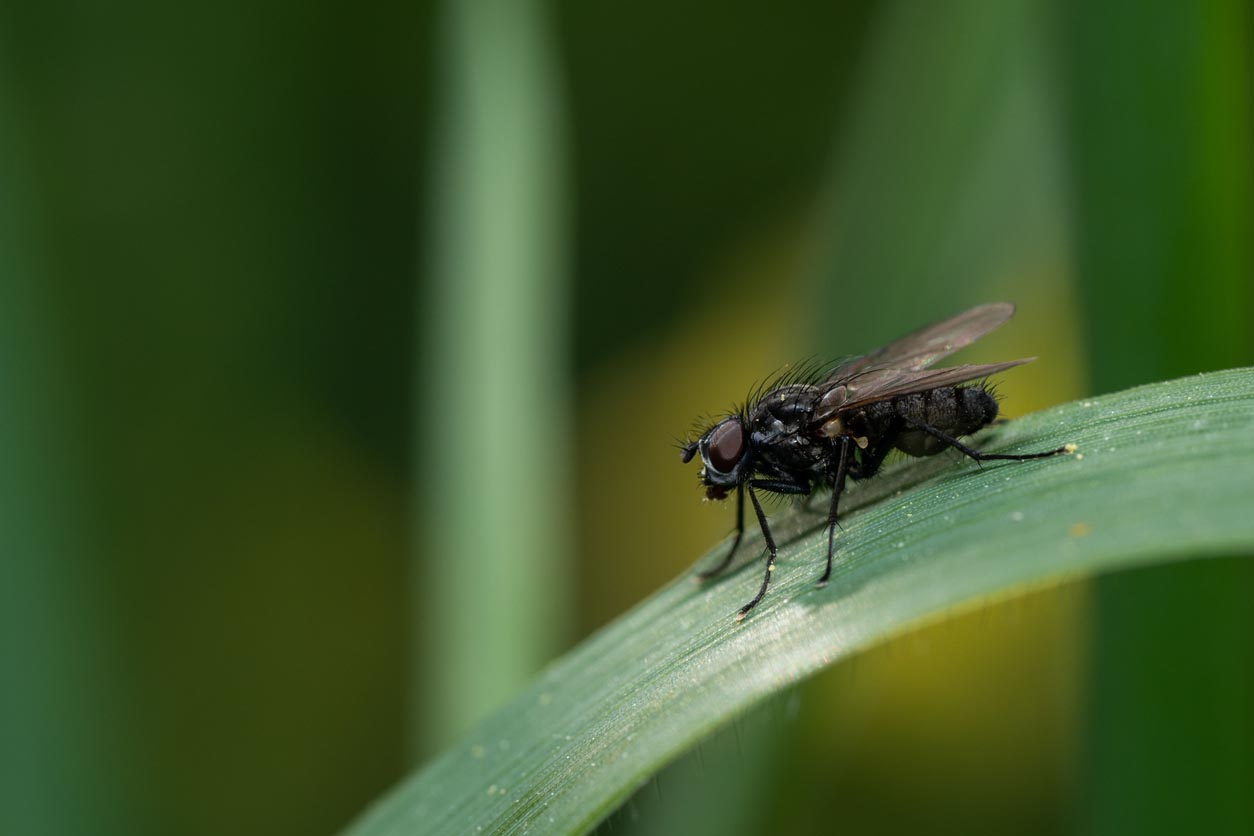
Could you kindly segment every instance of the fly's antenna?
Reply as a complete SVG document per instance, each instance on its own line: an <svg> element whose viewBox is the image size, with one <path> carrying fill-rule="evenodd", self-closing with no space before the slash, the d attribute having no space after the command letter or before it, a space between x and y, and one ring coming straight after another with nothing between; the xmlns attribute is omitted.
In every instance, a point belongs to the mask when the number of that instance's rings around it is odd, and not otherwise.
<svg viewBox="0 0 1254 836"><path fill-rule="evenodd" d="M672 441L674 447L681 452L682 461L685 463L690 462L696 452L698 446L698 442L674 437Z"/></svg>
<svg viewBox="0 0 1254 836"><path fill-rule="evenodd" d="M699 441L718 421L710 415L701 415L696 418L683 438L677 437L672 437L673 446L681 452L683 462L687 463L692 459L699 445Z"/></svg>

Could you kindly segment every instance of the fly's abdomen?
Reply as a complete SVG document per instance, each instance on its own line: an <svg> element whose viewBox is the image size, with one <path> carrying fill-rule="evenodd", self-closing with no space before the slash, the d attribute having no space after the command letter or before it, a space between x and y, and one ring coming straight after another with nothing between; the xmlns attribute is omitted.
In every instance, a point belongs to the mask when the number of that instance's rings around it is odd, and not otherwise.
<svg viewBox="0 0 1254 836"><path fill-rule="evenodd" d="M997 416L997 402L982 386L959 387L944 387L894 398L894 406L897 411L918 422L925 423L946 434L955 437L972 434L992 422ZM941 451L946 445L938 439L920 430L904 430L895 441L896 448L912 456L927 456Z"/></svg>

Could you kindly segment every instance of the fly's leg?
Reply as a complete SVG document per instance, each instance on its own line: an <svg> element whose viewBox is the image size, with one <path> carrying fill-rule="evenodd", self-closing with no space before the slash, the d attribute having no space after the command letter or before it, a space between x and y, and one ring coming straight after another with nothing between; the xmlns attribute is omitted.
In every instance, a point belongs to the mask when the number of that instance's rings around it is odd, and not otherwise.
<svg viewBox="0 0 1254 836"><path fill-rule="evenodd" d="M774 493L783 494L808 496L811 492L811 488L807 483L781 480L753 479L749 482L751 486Z"/></svg>
<svg viewBox="0 0 1254 836"><path fill-rule="evenodd" d="M736 621L741 621L762 599L766 593L777 556L777 547L768 525L766 518L756 494L755 487L777 493L792 494L808 494L811 489L809 485L787 481L763 480L751 480L748 485L748 492L768 550L768 559L761 587L753 599L741 608L736 615Z"/></svg>
<svg viewBox="0 0 1254 836"><path fill-rule="evenodd" d="M737 489L737 510L736 535L730 549L718 565L710 569L696 573L696 577L699 582L711 579L721 573L728 567L742 540L744 532L744 485L740 484Z"/></svg>
<svg viewBox="0 0 1254 836"><path fill-rule="evenodd" d="M838 524L837 519L838 504L847 475L852 441L849 437L845 436L838 441L839 451L836 468L830 487L832 492L828 520L828 545L825 571L817 583L818 588L825 586L828 582L831 572L834 549L834 540L835 530Z"/></svg>
<svg viewBox="0 0 1254 836"><path fill-rule="evenodd" d="M717 566L697 573L696 578L700 581L708 580L722 573L730 564L743 538L744 532L744 485L742 482L737 491L737 512L736 535L730 549ZM807 484L782 480L760 480L753 480L753 486L776 493L808 495L812 492Z"/></svg>
<svg viewBox="0 0 1254 836"><path fill-rule="evenodd" d="M978 462L994 460L1022 461L1046 458L1063 453L1068 452L1069 446L1065 445L1055 449L1043 452L1024 454L992 454L984 453L968 446L938 429L924 422L916 420L899 409L898 415L908 426L926 433Z"/></svg>
<svg viewBox="0 0 1254 836"><path fill-rule="evenodd" d="M859 462L853 461L852 450L848 467L848 474L856 480L860 480L872 477L878 472L884 460L892 449L891 438L891 433L887 433L884 438L861 451Z"/></svg>
<svg viewBox="0 0 1254 836"><path fill-rule="evenodd" d="M736 621L741 621L763 598L768 587L777 554L777 548L768 526L766 519L753 487L749 486L748 492L760 525L769 553L764 577L760 589L753 599L741 608L736 615Z"/></svg>

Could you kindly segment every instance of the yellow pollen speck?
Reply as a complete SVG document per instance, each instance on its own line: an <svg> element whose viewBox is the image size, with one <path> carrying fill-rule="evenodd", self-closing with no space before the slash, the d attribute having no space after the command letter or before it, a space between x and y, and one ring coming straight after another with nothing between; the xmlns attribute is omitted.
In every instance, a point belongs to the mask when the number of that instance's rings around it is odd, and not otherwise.
<svg viewBox="0 0 1254 836"><path fill-rule="evenodd" d="M768 571L770 572L774 572L776 568L776 565L772 563L768 567Z"/></svg>
<svg viewBox="0 0 1254 836"><path fill-rule="evenodd" d="M1069 537L1078 538L1083 537L1092 533L1092 526L1082 522L1077 522L1070 526L1068 530Z"/></svg>
<svg viewBox="0 0 1254 836"><path fill-rule="evenodd" d="M1069 444L1064 445L1064 451L1069 454L1075 453L1078 448L1076 444L1072 443L1067 443Z"/></svg>
<svg viewBox="0 0 1254 836"><path fill-rule="evenodd" d="M1084 454L1080 453L1076 453L1075 455L1075 459L1077 460L1081 460L1084 458Z"/></svg>

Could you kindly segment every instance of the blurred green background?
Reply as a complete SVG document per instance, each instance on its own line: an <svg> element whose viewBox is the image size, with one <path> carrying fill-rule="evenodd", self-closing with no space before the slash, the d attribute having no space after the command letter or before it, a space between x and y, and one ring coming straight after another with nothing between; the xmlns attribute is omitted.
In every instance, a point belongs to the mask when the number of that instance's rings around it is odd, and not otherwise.
<svg viewBox="0 0 1254 836"><path fill-rule="evenodd" d="M687 567L732 524L730 508L704 503L670 441L787 362L864 351L913 327L984 300L1018 301L1017 320L968 354L975 360L1040 355L999 384L1007 414L1191 372L1254 363L1253 17L1248 2L942 2L627 3L470 0L443 3L174 5L128 0L0 6L0 532L3 551L0 832L19 834L330 834L562 651ZM1254 570L1233 558L1143 571L1039 593L920 631L825 673L664 773L608 825L632 833L876 832L1247 832L1254 827Z"/></svg>

